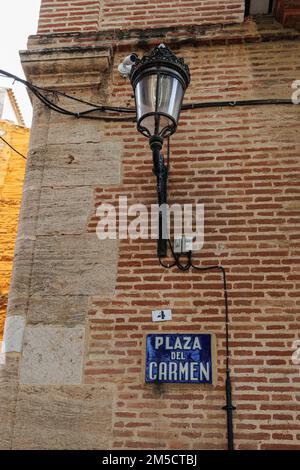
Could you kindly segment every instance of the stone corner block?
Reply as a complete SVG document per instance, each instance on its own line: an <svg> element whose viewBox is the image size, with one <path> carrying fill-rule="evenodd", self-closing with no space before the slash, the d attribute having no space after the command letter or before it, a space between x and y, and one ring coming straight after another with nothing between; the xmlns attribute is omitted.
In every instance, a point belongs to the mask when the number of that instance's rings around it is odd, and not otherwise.
<svg viewBox="0 0 300 470"><path fill-rule="evenodd" d="M23 344L23 340L25 325L26 321L24 316L18 315L13 315L7 317L5 321L4 334L1 351L3 353L7 353L16 352L18 353L22 351Z"/></svg>
<svg viewBox="0 0 300 470"><path fill-rule="evenodd" d="M85 327L81 326L71 328L60 326L46 326L27 326L25 332L23 353L20 368L20 384L27 384L50 385L76 385L82 383L82 374L84 350Z"/></svg>
<svg viewBox="0 0 300 470"><path fill-rule="evenodd" d="M29 449L33 450L48 449L108 449L112 428L112 406L114 391L110 386L104 385L91 386L83 385L51 386L21 385L19 389L12 449Z"/></svg>

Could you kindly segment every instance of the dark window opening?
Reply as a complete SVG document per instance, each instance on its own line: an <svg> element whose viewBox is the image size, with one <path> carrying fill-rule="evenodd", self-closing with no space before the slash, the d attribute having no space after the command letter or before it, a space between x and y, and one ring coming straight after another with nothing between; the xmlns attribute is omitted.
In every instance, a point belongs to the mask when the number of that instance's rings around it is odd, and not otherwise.
<svg viewBox="0 0 300 470"><path fill-rule="evenodd" d="M272 13L274 0L246 0L245 3L245 15L246 17L251 15L262 14L270 14Z"/></svg>

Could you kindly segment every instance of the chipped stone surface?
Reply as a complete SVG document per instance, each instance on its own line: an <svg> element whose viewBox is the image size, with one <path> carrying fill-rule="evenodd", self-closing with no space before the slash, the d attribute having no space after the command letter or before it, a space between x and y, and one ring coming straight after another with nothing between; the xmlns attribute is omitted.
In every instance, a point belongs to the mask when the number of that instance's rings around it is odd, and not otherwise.
<svg viewBox="0 0 300 470"><path fill-rule="evenodd" d="M0 450L7 450L11 449L11 444L13 429L17 395L18 381L18 376L19 354L8 353L10 354L0 354Z"/></svg>
<svg viewBox="0 0 300 470"><path fill-rule="evenodd" d="M30 149L35 148L44 148L47 142L48 130L49 121L51 114L50 108L48 108L34 96L32 96L33 104L33 113L32 128L35 131L30 133L30 140L29 147Z"/></svg>
<svg viewBox="0 0 300 470"><path fill-rule="evenodd" d="M52 187L42 188L39 204L39 215L36 232L37 235L60 234L75 234L84 232L92 209L94 200L92 187L82 187L56 188Z"/></svg>
<svg viewBox="0 0 300 470"><path fill-rule="evenodd" d="M48 147L43 180L43 186L62 186L64 187L78 185L106 185L115 184L120 182L120 162L122 150L122 146L119 142L103 141L102 142L66 145L49 145Z"/></svg>
<svg viewBox="0 0 300 470"><path fill-rule="evenodd" d="M20 355L12 353L7 353L5 354L1 354L0 371L0 386L17 385L19 377L18 378L19 363Z"/></svg>
<svg viewBox="0 0 300 470"><path fill-rule="evenodd" d="M52 111L51 113L50 123L48 137L48 144L61 144L65 145L66 143L71 144L79 144L98 141L100 143L103 138L103 122L95 120L84 120L58 114ZM70 109L70 103L66 106ZM78 104L75 109L78 110Z"/></svg>
<svg viewBox="0 0 300 470"><path fill-rule="evenodd" d="M32 186L26 185L26 182L24 182L24 186L20 211L20 219L18 229L18 236L28 236L32 237L35 236L36 230L36 222L39 209L40 192L39 187L37 190L37 185Z"/></svg>
<svg viewBox="0 0 300 470"><path fill-rule="evenodd" d="M17 385L6 385L0 384L0 414L1 418L0 433L0 450L11 450L14 419L14 415L15 411L17 395ZM1 363L0 368L1 370Z"/></svg>
<svg viewBox="0 0 300 470"><path fill-rule="evenodd" d="M8 306L7 311L8 315L25 314L26 310L28 297L28 293L30 288L30 283L32 266L32 262L30 259L22 260L14 261L12 276L11 281L10 292L8 300Z"/></svg>
<svg viewBox="0 0 300 470"><path fill-rule="evenodd" d="M27 384L80 384L82 381L82 370L84 347L84 337L85 331L84 327L78 327L70 328L59 326L27 326L25 332L23 353L20 368L20 383Z"/></svg>
<svg viewBox="0 0 300 470"><path fill-rule="evenodd" d="M105 123L94 120L81 120L58 114L35 102L33 126L31 135L14 263L14 270L8 308L9 315L26 315L26 324L20 363L12 362L17 354L9 352L6 364L0 366L0 387L6 387L0 390L0 447L7 449L93 449L110 448L108 440L111 436L111 415L113 390L107 386L81 384L85 345L85 325L90 295L114 295L116 277L118 244L115 240L99 241L95 234L87 233L88 222L95 209L94 192L98 185L120 184L121 178L121 159L123 146L118 140L105 137ZM56 53L52 54L54 69L39 51L32 62L30 57L24 56L26 72L37 83L55 86L86 100L102 100L99 84L105 81L104 72L109 64L110 48L96 53L94 46L89 53L79 50L74 63L74 55L62 54L58 65ZM60 95L58 104L78 111L78 102L66 101ZM87 68L82 69L82 57ZM15 388L15 395L8 387Z"/></svg>
<svg viewBox="0 0 300 470"><path fill-rule="evenodd" d="M32 50L20 51L23 68L27 76L33 83L53 88L58 87L60 91L62 88L69 87L82 89L86 87L93 86L99 88L104 74L107 70L111 61L112 55L112 47L108 45L98 45L78 47L78 46L73 47L69 44L69 48L56 48L51 50L47 47L42 55L39 50Z"/></svg>
<svg viewBox="0 0 300 470"><path fill-rule="evenodd" d="M2 353L17 352L21 352L22 350L25 325L26 321L24 316L18 315L14 315L12 316L8 316L5 321L3 342L2 343Z"/></svg>
<svg viewBox="0 0 300 470"><path fill-rule="evenodd" d="M35 256L32 275L31 288L31 294L41 293L49 295L89 295L114 292L116 277L117 245L117 240L109 240L99 241L95 234L89 234L76 237L69 236L47 237L39 237L36 243Z"/></svg>
<svg viewBox="0 0 300 470"><path fill-rule="evenodd" d="M109 436L111 432L111 416L112 412L111 401L112 389L108 386L38 386L20 386L16 415L16 421L13 444L13 449L109 449Z"/></svg>
<svg viewBox="0 0 300 470"><path fill-rule="evenodd" d="M9 315L22 314L26 314L30 284L34 246L34 242L36 230L36 223L39 209L40 187L42 179L44 154L42 150L45 148L48 132L48 123L50 115L49 110L35 98L33 98L33 117L32 128L35 131L30 133L30 138L29 151L26 165L26 169L19 220L17 240L22 240L21 246L16 246L14 262L9 295L7 311ZM37 158L39 162L39 166L32 174L31 167L32 158ZM38 156L30 154L32 147L39 150Z"/></svg>
<svg viewBox="0 0 300 470"><path fill-rule="evenodd" d="M56 295L54 296L46 295L43 292L37 293L30 298L27 318L27 324L36 324L61 325L71 327L85 323L85 318L88 305L88 296L82 295L81 296L75 295Z"/></svg>

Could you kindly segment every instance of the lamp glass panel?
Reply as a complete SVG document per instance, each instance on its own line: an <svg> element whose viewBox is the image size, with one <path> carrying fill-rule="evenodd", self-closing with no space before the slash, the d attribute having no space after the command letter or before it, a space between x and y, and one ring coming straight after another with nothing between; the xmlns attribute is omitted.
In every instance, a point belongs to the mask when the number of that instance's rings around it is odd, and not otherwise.
<svg viewBox="0 0 300 470"><path fill-rule="evenodd" d="M140 125L148 130L150 136L156 134L160 135L164 129L163 135L167 135L168 133L166 128L170 128L174 127L174 122L168 116L172 117L177 124L184 92L182 84L176 77L162 73L159 75L156 73L144 76L137 84L135 89L135 93L137 116L138 122L141 118ZM155 130L155 113L164 113L159 115L159 128ZM148 114L148 116L143 119L143 117ZM148 113L152 113L151 117Z"/></svg>
<svg viewBox="0 0 300 470"><path fill-rule="evenodd" d="M159 86L158 107L158 111L165 114L172 116L176 123L177 124L178 119L180 111L183 94L183 89L182 85L177 78L167 75L161 75L159 78Z"/></svg>
<svg viewBox="0 0 300 470"><path fill-rule="evenodd" d="M139 119L146 114L149 113L155 112L156 108L156 95L157 79L157 75L149 75L144 77L140 80L136 86L135 91L136 104L137 112L137 118Z"/></svg>

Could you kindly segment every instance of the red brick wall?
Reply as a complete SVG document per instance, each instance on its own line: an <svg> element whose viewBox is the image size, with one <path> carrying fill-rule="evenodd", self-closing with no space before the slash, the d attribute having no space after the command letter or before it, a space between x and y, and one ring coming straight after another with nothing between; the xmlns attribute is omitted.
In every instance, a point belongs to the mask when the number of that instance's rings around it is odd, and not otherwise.
<svg viewBox="0 0 300 470"><path fill-rule="evenodd" d="M231 327L233 397L237 410L234 414L235 437L237 449L300 448L300 424L299 365L292 365L292 341L299 339L300 273L299 267L300 257L299 126L300 108L296 106L250 106L241 108L218 108L183 112L178 130L171 142L170 203L205 203L205 243L203 249L193 255L197 265L223 264L228 274ZM121 240L119 248L117 295L113 298L92 298L89 314L90 329L85 367L85 383L98 384L113 382L115 386L113 427L114 431L113 448L193 449L226 448L226 432L224 380L224 315L221 276L217 273L180 272L176 269L166 270L158 265L155 241L139 240L133 241ZM299 42L284 41L271 43L193 48L184 47L178 52L190 65L192 80L185 101L221 100L238 98L290 97L292 80L300 78L295 58L299 56ZM166 385L159 387L143 384L142 372L144 360L143 339L146 333L165 330L184 331L205 330L215 332L217 337L217 387ZM118 195L128 195L130 203L143 203L149 206L156 201L155 180L152 174L151 156L146 139L137 133L133 124L106 123L106 136L124 141L123 166L123 180L122 185L95 189L95 207L104 201L117 202ZM119 77L115 67L109 90L110 101L120 105L129 103L132 92L129 83ZM173 324L152 324L151 309L172 307ZM94 233L98 217L92 216L88 230ZM121 55L116 55L114 63L120 63Z"/></svg>
<svg viewBox="0 0 300 470"><path fill-rule="evenodd" d="M290 27L298 27L299 29L300 23L300 0L276 0L274 8L274 12L276 19L280 22L285 26Z"/></svg>
<svg viewBox="0 0 300 470"><path fill-rule="evenodd" d="M59 32L82 31L95 31L99 29L101 0L73 0L69 1L65 0L42 0L41 4L38 31L38 33L52 33Z"/></svg>
<svg viewBox="0 0 300 470"><path fill-rule="evenodd" d="M124 28L133 27L137 27L174 26L182 24L231 23L243 21L244 5L244 1L238 0L161 0L146 2L139 0L124 0L120 1L110 0L104 0L103 19L101 26L105 28L120 27Z"/></svg>
<svg viewBox="0 0 300 470"><path fill-rule="evenodd" d="M46 33L76 31L95 31L103 29L157 27L194 24L235 23L243 21L244 7L244 0L157 0L146 3L140 0L42 0L38 33Z"/></svg>
<svg viewBox="0 0 300 470"><path fill-rule="evenodd" d="M233 399L237 409L234 415L236 448L241 449L300 448L300 424L299 365L292 364L293 342L299 338L300 274L299 265L300 257L299 126L300 108L296 106L250 106L241 108L215 108L182 112L179 128L171 142L170 203L205 203L205 243L203 249L194 255L194 262L201 266L222 263L228 274L231 328ZM121 240L119 246L118 277L116 295L112 298L90 298L89 323L84 378L86 384L114 383L112 448L197 449L226 448L226 414L221 408L225 403L224 383L225 373L224 310L221 277L219 273L182 273L175 269L167 270L158 265L155 240ZM291 82L300 78L296 59L300 50L299 41L276 41L265 43L204 47L184 47L178 52L190 65L192 80L185 101L291 97ZM43 0L42 5L39 32L97 31L103 29L239 22L243 19L243 1L150 1L145 12L145 2L124 0L82 1ZM184 331L207 330L217 335L217 383L215 387L166 385L159 387L144 384L142 375L144 360L143 340L146 333L165 330ZM106 123L106 136L124 142L122 185L95 188L95 208L103 201L117 203L118 195L127 195L130 203L143 203L149 206L156 201L155 182L152 172L151 156L146 139L138 134L133 124ZM130 84L119 76L116 67L125 54L117 53L107 91L110 103L120 106L132 104ZM151 323L151 309L172 307L173 319L171 325ZM93 215L87 231L95 232L98 219Z"/></svg>

